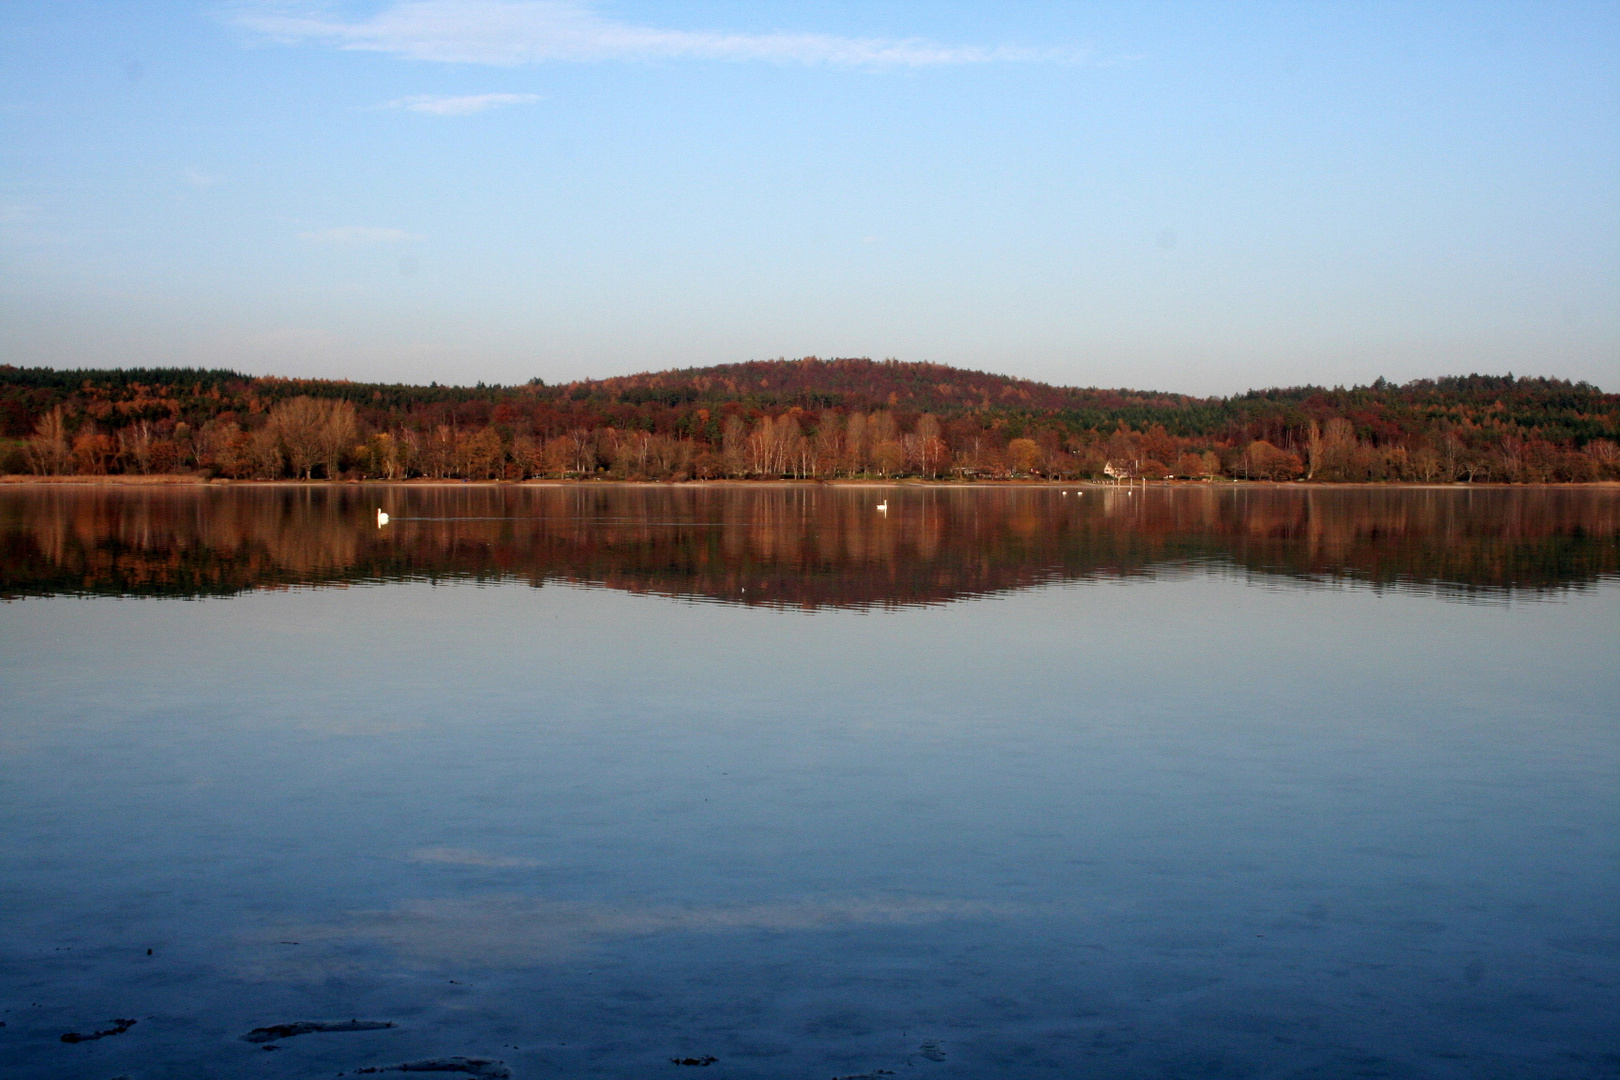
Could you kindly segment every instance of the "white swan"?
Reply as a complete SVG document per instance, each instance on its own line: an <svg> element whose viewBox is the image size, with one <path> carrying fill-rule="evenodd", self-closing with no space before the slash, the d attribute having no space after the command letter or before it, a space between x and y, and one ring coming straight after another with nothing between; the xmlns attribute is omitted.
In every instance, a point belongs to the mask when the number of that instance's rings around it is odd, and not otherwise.
<svg viewBox="0 0 1620 1080"><path fill-rule="evenodd" d="M381 528L389 522L390 516L385 510L377 509L377 526Z"/></svg>
<svg viewBox="0 0 1620 1080"><path fill-rule="evenodd" d="M877 503L876 509L878 512L886 514L888 509L888 505L886 499L878 504Z"/></svg>

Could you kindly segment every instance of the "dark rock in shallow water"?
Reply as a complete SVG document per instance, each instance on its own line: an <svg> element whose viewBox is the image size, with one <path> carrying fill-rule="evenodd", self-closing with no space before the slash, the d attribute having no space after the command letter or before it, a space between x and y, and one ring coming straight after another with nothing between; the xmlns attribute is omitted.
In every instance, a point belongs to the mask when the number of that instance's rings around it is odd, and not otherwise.
<svg viewBox="0 0 1620 1080"><path fill-rule="evenodd" d="M350 1020L346 1022L325 1023L321 1022L296 1022L257 1028L239 1038L254 1043L266 1043L276 1040L311 1033L363 1031L393 1028L395 1024L391 1022Z"/></svg>
<svg viewBox="0 0 1620 1080"><path fill-rule="evenodd" d="M354 1074L371 1074L391 1072L438 1072L461 1073L486 1080L508 1080L512 1072L500 1061L490 1059L458 1057L428 1059L389 1066L372 1067L353 1070Z"/></svg>
<svg viewBox="0 0 1620 1080"><path fill-rule="evenodd" d="M75 1032L64 1033L60 1038L62 1042L70 1044L97 1040L108 1036L122 1034L137 1023L137 1019L115 1019L113 1028L86 1034Z"/></svg>

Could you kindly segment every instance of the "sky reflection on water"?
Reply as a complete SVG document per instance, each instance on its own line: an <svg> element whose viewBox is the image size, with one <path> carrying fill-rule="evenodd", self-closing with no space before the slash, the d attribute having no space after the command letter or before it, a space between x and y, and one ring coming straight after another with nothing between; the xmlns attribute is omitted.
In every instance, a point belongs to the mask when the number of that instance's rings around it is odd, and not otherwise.
<svg viewBox="0 0 1620 1080"><path fill-rule="evenodd" d="M1612 1073L1619 964L1619 682L1612 645L1620 604L1601 543L1542 530L1565 553L1500 565L1596 567L1556 588L1495 586L1490 606L1438 602L1431 590L1302 587L1226 553L1224 572L1075 574L1074 551L1040 525L1024 539L995 503L975 515L1007 555L971 560L947 538L924 568L917 542L890 548L850 593L816 585L815 605L672 602L699 593L694 561L648 564L663 549L579 522L572 547L524 541L557 561L480 574L471 544L419 545L449 560L439 586L414 578L366 589L231 590L199 603L36 595L0 606L0 778L5 791L2 1039L16 1076L312 1076L452 1054L498 1057L519 1077L657 1075L673 1056L717 1056L706 1077L846 1076L883 1068L920 1076L1600 1076ZM394 1030L298 1036L269 1053L236 1037L266 1023L354 1018L395 1020ZM36 551L174 553L172 516L151 522L146 549L110 548L93 528ZM749 583L789 573L778 540L804 534L802 520L743 545ZM1423 550L1408 526L1400 565L1489 566L1491 560ZM352 554L302 566L307 578L365 564L369 532ZM58 1037L139 1017L127 1033L73 1046ZM1498 506L1445 536L1524 524ZM1159 536L1104 551L1182 550L1190 541ZM1271 561L1303 565L1260 521ZM1387 556L1390 544L1351 539L1338 549ZM905 602L878 602L878 581L900 581Z"/></svg>

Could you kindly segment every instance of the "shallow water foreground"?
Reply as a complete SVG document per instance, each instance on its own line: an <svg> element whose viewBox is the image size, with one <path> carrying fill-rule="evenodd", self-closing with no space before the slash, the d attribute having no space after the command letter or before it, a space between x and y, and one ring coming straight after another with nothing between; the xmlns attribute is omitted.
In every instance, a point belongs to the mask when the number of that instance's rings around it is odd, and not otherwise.
<svg viewBox="0 0 1620 1080"><path fill-rule="evenodd" d="M7 1077L336 1077L412 1064L444 1077L1220 1077L1614 1077L1620 1062L1620 663L1620 494L1593 490L1355 491L835 488L287 488L178 491L22 489L0 501L0 1062Z"/></svg>

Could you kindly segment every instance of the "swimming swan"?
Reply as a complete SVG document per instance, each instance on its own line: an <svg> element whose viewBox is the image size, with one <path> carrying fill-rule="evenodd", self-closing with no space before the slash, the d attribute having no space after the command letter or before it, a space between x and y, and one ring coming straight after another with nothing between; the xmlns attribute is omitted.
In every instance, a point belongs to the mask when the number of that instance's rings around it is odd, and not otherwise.
<svg viewBox="0 0 1620 1080"><path fill-rule="evenodd" d="M381 528L389 522L390 516L385 510L377 509L377 526Z"/></svg>

